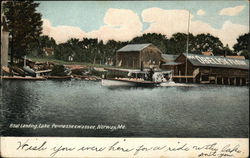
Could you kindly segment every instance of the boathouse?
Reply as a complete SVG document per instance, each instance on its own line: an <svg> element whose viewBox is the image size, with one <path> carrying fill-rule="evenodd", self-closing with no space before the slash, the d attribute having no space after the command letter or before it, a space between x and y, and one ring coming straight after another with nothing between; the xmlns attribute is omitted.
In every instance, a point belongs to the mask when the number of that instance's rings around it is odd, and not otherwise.
<svg viewBox="0 0 250 158"><path fill-rule="evenodd" d="M178 80L182 80L183 82L183 79L189 82L204 83L226 84L229 85L245 85L248 83L249 71L249 62L248 60L233 58L228 58L220 56L210 56L194 54L188 54L188 56L185 52L175 59L175 63L181 63L177 65L177 70L179 71L174 71L174 78Z"/></svg>
<svg viewBox="0 0 250 158"><path fill-rule="evenodd" d="M157 48L157 47L150 43L146 44L129 44L118 50L116 54L116 62L117 66L123 67L126 68L140 68L142 67L147 68L152 67L159 68L161 63L162 58L161 54L162 54L161 50Z"/></svg>

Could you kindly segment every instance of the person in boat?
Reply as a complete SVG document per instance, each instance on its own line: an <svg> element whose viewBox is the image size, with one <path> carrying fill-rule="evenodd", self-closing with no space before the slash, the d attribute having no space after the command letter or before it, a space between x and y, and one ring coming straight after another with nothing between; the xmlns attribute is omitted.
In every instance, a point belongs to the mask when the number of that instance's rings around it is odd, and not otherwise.
<svg viewBox="0 0 250 158"><path fill-rule="evenodd" d="M153 81L153 76L154 72L153 68L150 68L148 75L148 80Z"/></svg>
<svg viewBox="0 0 250 158"><path fill-rule="evenodd" d="M168 81L170 78L169 74L164 74L164 78Z"/></svg>

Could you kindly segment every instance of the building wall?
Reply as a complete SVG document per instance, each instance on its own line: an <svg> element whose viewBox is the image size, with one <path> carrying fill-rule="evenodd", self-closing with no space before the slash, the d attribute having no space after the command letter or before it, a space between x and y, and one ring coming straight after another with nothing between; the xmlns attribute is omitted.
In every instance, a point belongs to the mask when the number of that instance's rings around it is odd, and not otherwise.
<svg viewBox="0 0 250 158"><path fill-rule="evenodd" d="M158 68L160 67L161 62L162 58L160 50L156 47L152 45L150 46L149 46L141 51L141 61L142 61L145 68L149 68L151 66Z"/></svg>
<svg viewBox="0 0 250 158"><path fill-rule="evenodd" d="M148 68L152 65L155 67L159 68L161 60L162 59L160 50L154 46L149 46L138 52L117 52L116 57L116 65L119 66L127 68L140 68L141 64L141 62L143 62L143 66L144 68ZM121 65L118 64L121 62Z"/></svg>
<svg viewBox="0 0 250 158"><path fill-rule="evenodd" d="M121 66L120 64L121 67L130 68L139 68L140 66L139 55L140 57L140 52L117 52L117 59L116 63L118 67L120 62L121 62Z"/></svg>
<svg viewBox="0 0 250 158"><path fill-rule="evenodd" d="M182 75L182 76L186 75L185 73L186 71L186 57L182 55L180 56L176 59L176 62L183 63L183 64L176 66L178 67L178 71L173 72L176 73L173 75ZM187 59L187 72L187 76L192 76L194 71L196 68L197 67L194 67Z"/></svg>
<svg viewBox="0 0 250 158"><path fill-rule="evenodd" d="M204 67L200 67L200 72L204 74L209 74L210 76L221 77L226 77L233 78L235 77L248 78L248 70L234 69L222 68L218 68Z"/></svg>
<svg viewBox="0 0 250 158"><path fill-rule="evenodd" d="M1 29L1 65L4 66L8 66L8 42L9 44L8 38L9 36L9 32L3 31Z"/></svg>

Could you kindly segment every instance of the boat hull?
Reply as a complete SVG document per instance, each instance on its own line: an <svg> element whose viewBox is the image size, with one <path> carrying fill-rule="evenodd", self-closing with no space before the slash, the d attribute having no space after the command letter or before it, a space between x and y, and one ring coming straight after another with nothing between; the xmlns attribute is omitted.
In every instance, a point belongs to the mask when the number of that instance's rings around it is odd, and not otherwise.
<svg viewBox="0 0 250 158"><path fill-rule="evenodd" d="M136 86L137 84L132 82L124 81L117 80L111 79L102 79L102 86Z"/></svg>
<svg viewBox="0 0 250 158"><path fill-rule="evenodd" d="M124 86L131 87L129 86L136 87L154 87L159 85L160 84L155 82L149 81L141 81L127 80L111 79L102 79L102 86Z"/></svg>

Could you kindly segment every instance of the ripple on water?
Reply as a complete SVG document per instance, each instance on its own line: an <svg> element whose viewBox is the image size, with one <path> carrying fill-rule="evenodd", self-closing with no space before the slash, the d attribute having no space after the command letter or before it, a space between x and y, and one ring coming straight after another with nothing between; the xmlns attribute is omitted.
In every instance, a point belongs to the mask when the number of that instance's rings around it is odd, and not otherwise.
<svg viewBox="0 0 250 158"><path fill-rule="evenodd" d="M4 81L2 89L4 92L0 101L3 106L4 120L3 122L4 126L3 135L21 135L52 136L133 136L142 137L146 136L159 137L247 137L248 134L249 92L247 87L241 87L210 85L202 85L195 87L168 87L146 88L122 88L112 89L105 87L101 87L100 82L75 80L69 81ZM15 123L45 123L50 124L54 123L63 124L104 124L113 125L122 124L126 125L127 129L115 132L100 131L96 132L90 131L64 130L60 129L56 130L38 130L34 131L30 130L25 131L13 130L8 128L8 124Z"/></svg>

